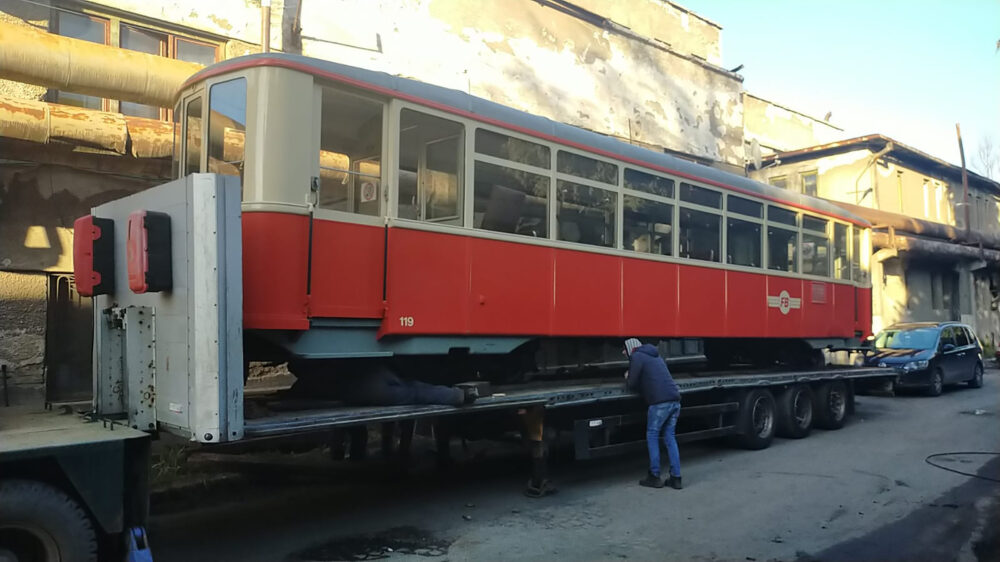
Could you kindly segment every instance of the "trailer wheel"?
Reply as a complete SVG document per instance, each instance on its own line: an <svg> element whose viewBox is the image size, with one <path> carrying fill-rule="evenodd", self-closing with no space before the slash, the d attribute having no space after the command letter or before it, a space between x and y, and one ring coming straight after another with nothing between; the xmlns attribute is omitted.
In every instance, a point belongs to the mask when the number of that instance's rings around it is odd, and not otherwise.
<svg viewBox="0 0 1000 562"><path fill-rule="evenodd" d="M60 562L71 561L96 562L98 549L96 533L88 516L77 502L61 491L49 485L36 481L12 479L0 482L0 554L18 561L43 562Z"/></svg>
<svg viewBox="0 0 1000 562"><path fill-rule="evenodd" d="M814 408L815 426L830 430L840 429L844 425L848 411L849 394L846 384L842 381L837 380L820 384L815 396Z"/></svg>
<svg viewBox="0 0 1000 562"><path fill-rule="evenodd" d="M738 432L735 438L735 443L740 447L751 450L760 450L768 447L774 438L776 410L774 398L768 390L762 389L756 389L746 392L740 399L739 417L737 426Z"/></svg>
<svg viewBox="0 0 1000 562"><path fill-rule="evenodd" d="M813 420L813 406L814 398L810 387L806 385L795 385L788 388L777 398L777 436L796 439L807 437L811 431Z"/></svg>

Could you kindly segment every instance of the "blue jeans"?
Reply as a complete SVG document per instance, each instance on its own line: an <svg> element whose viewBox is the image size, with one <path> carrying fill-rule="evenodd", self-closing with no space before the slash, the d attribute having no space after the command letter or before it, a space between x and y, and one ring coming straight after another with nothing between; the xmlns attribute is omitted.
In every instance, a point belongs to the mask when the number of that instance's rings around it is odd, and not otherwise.
<svg viewBox="0 0 1000 562"><path fill-rule="evenodd" d="M660 453L659 440L662 432L663 442L667 449L669 457L670 474L677 477L681 476L678 446L675 437L675 427L680 411L680 404L677 400L648 406L646 436L650 465L649 472L655 476L659 477L661 468L660 463Z"/></svg>

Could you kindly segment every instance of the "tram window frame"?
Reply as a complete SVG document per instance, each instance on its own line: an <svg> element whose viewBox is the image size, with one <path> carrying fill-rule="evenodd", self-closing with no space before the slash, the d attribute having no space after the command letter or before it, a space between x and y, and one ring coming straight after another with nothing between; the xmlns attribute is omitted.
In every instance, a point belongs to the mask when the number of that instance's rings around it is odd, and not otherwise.
<svg viewBox="0 0 1000 562"><path fill-rule="evenodd" d="M397 175L396 188L396 216L402 219L413 220L427 223L463 226L465 213L467 153L466 149L467 125L465 121L440 115L422 108L401 105L396 115L398 125L393 133L396 151L395 162ZM439 144L452 141L456 144L453 165L455 178L453 183L454 201L446 203L450 207L454 207L454 213L438 216L428 217L429 200L436 190L428 191L426 175L432 171L449 175L450 170L436 170L427 167L427 159L426 148L433 144ZM407 142L403 140L403 134L412 131L419 131L420 122L409 126L405 123L409 113L425 120L435 122L436 126L450 127L453 131L422 137L415 140L417 147L415 170L404 169L403 159ZM412 182L412 202L405 207L410 207L413 213L404 213L404 181L408 184ZM404 174L413 176L412 180L404 180Z"/></svg>
<svg viewBox="0 0 1000 562"><path fill-rule="evenodd" d="M623 247L626 251L656 255L673 256L674 226L674 214L676 205L652 199L629 194L624 194L622 199ZM640 220L644 218L652 218L661 220ZM634 210L629 210L634 203ZM658 247L660 251L653 251Z"/></svg>
<svg viewBox="0 0 1000 562"><path fill-rule="evenodd" d="M674 179L651 173L631 167L624 167L622 186L624 189L668 199L673 199L675 194L676 183Z"/></svg>
<svg viewBox="0 0 1000 562"><path fill-rule="evenodd" d="M554 203L556 207L556 240L563 242L609 248L618 248L617 234L618 212L618 191L561 178L556 180L556 199ZM570 204L585 210L590 209L604 213L603 231L600 235L601 241L597 242L595 236L586 241L585 231L580 229L580 221L571 221L564 218L564 213L570 211ZM610 202L610 210L606 204L605 208L585 202L578 201L567 201L566 195L572 191L573 199L581 199L581 191L586 191L586 196L591 198L596 195L602 195L607 198L605 202ZM574 225L575 230L571 229L569 225Z"/></svg>
<svg viewBox="0 0 1000 562"><path fill-rule="evenodd" d="M772 205L768 205L767 212L767 222L786 227L797 228L799 225L799 212Z"/></svg>
<svg viewBox="0 0 1000 562"><path fill-rule="evenodd" d="M833 279L842 280L851 281L850 245L849 235L850 229L849 225L839 222L833 222L832 248L831 253ZM843 258L838 266L837 259Z"/></svg>
<svg viewBox="0 0 1000 562"><path fill-rule="evenodd" d="M578 183L575 179L582 179L597 183L604 186L618 187L621 165L588 155L559 148L556 153L556 173L565 175L567 180Z"/></svg>
<svg viewBox="0 0 1000 562"><path fill-rule="evenodd" d="M488 159L477 156L473 162L472 170L473 228L502 233L548 239L549 235L550 196L552 181L551 175L541 173L526 166L518 166L513 163L492 157ZM488 182L482 180L488 172L519 179L510 181L510 185L490 181L488 196L484 191ZM540 200L543 212L539 215L521 210ZM530 185L522 180L533 180L536 184Z"/></svg>
<svg viewBox="0 0 1000 562"><path fill-rule="evenodd" d="M735 214L744 217L748 217L760 220L764 219L764 203L748 198L729 194L727 197L727 214ZM749 212L749 209L756 207L756 213ZM737 209L734 209L734 201L736 204Z"/></svg>
<svg viewBox="0 0 1000 562"><path fill-rule="evenodd" d="M707 188L703 186L681 181L678 194L678 199L683 202L707 208L721 210L723 209L723 195L721 192Z"/></svg>
<svg viewBox="0 0 1000 562"><path fill-rule="evenodd" d="M385 198L383 177L385 160L384 129L388 111L385 102L372 96L325 84L319 84L319 143L316 154L320 178L319 192L316 196L316 208L359 216L377 217L382 215L382 202ZM345 115L364 116L362 122L352 124L353 131L345 135L342 131L346 121Z"/></svg>
<svg viewBox="0 0 1000 562"><path fill-rule="evenodd" d="M208 88L208 133L207 168L208 172L239 177L242 185L245 169L247 116L247 96L248 82L246 76L240 76L211 84ZM227 131L236 131L229 137L237 137L242 134L242 143L233 141L227 145L226 141ZM232 150L227 152L227 146ZM229 123L235 127L228 127Z"/></svg>
<svg viewBox="0 0 1000 562"><path fill-rule="evenodd" d="M532 168L551 170L552 162L551 154L553 149L551 146L508 134L508 133L482 127L476 127L474 133L474 145L473 149L476 157L485 156L496 158L511 163L523 165ZM490 143L494 141L507 142L508 148L505 154L503 150L494 150ZM524 156L519 158L511 154L514 148L519 148ZM537 151L538 157L531 155L529 151Z"/></svg>
<svg viewBox="0 0 1000 562"><path fill-rule="evenodd" d="M764 226L762 221L747 220L738 216L727 216L726 237L727 255L726 264L735 266L758 268L763 268L763 234ZM751 244L748 252L736 247L746 241L755 238L738 232L734 233L734 227L738 229L756 229L755 244ZM748 255L752 259L745 259Z"/></svg>
<svg viewBox="0 0 1000 562"><path fill-rule="evenodd" d="M801 253L801 236L798 228L784 228L777 224L767 224L767 270L772 271L779 271L789 273L799 273L799 260ZM775 262L775 257L784 254L781 265ZM793 237L795 243L788 243L789 236ZM790 247L793 252L789 258L787 251ZM783 248L785 252L779 252L777 248ZM781 244L782 239L785 243ZM780 236L785 238L776 238Z"/></svg>
<svg viewBox="0 0 1000 562"><path fill-rule="evenodd" d="M723 234L722 227L723 214L686 206L680 206L678 216L678 257L715 263L722 263L721 254ZM691 247L693 242L702 242L708 239L706 233L711 234L712 227L711 220L715 221L714 229L715 243L715 249L709 248L707 243L704 248L711 254L707 257L702 257L706 254L695 255ZM711 217L705 223L706 227L702 228L700 223L692 225L692 221L700 217ZM703 232L691 232L700 230Z"/></svg>
<svg viewBox="0 0 1000 562"><path fill-rule="evenodd" d="M205 106L204 99L204 90L190 97L184 101L184 156L182 160L182 177L195 173L199 173L202 169L202 155L204 151L204 110ZM192 115L192 105L198 103L196 119ZM197 138L193 134L191 125L195 125L197 132ZM191 142L195 141L196 145L192 153Z"/></svg>
<svg viewBox="0 0 1000 562"><path fill-rule="evenodd" d="M825 232L821 234L815 231L803 230L800 239L800 266L803 275L809 275L827 278L831 276L831 244L828 236ZM812 258L807 258L807 244L812 244L811 254ZM819 254L824 254L822 259ZM805 271L809 265L809 271ZM822 265L822 269L816 268Z"/></svg>

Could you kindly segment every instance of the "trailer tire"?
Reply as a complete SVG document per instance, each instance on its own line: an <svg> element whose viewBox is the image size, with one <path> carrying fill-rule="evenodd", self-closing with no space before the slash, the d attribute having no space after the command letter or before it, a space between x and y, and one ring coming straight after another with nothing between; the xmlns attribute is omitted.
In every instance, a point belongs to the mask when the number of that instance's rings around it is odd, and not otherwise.
<svg viewBox="0 0 1000 562"><path fill-rule="evenodd" d="M794 385L784 390L777 400L777 435L781 437L796 439L807 437L811 431L813 423L813 407L815 399L810 387L806 385Z"/></svg>
<svg viewBox="0 0 1000 562"><path fill-rule="evenodd" d="M849 409L848 402L850 398L847 386L844 381L837 380L821 383L816 391L813 410L814 414L815 426L825 429L832 430L840 429L845 423Z"/></svg>
<svg viewBox="0 0 1000 562"><path fill-rule="evenodd" d="M98 554L97 536L90 518L77 502L60 490L45 483L30 480L12 479L0 482L0 552L7 550L15 555L14 560L39 560L45 562L64 562L69 561L96 562Z"/></svg>
<svg viewBox="0 0 1000 562"><path fill-rule="evenodd" d="M740 399L740 406L738 414L737 433L734 437L734 441L737 446L750 450L758 450L767 448L773 440L775 433L775 422L776 412L775 401L772 394L767 389L754 389L744 393Z"/></svg>

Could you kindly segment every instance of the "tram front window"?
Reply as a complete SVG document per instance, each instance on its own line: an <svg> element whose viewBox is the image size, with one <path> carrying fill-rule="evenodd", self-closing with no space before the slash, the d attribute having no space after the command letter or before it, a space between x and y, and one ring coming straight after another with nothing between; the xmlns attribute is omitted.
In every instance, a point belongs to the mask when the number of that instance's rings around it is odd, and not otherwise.
<svg viewBox="0 0 1000 562"><path fill-rule="evenodd" d="M209 100L209 133L208 172L238 176L242 180L244 168L246 121L246 78L238 78L213 85L210 89Z"/></svg>
<svg viewBox="0 0 1000 562"><path fill-rule="evenodd" d="M372 216L380 215L380 201L382 196L381 181L383 103L329 88L322 88L319 164L320 168L320 190L317 202L319 208Z"/></svg>

